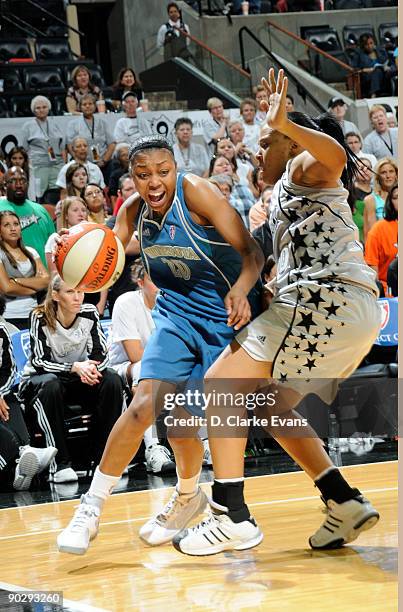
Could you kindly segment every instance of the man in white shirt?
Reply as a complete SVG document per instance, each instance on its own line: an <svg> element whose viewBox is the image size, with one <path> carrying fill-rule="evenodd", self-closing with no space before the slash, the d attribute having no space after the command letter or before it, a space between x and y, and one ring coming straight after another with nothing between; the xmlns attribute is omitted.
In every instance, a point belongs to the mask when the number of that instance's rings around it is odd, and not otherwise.
<svg viewBox="0 0 403 612"><path fill-rule="evenodd" d="M162 25L159 29L157 36L157 46L166 61L172 57L180 57L187 59L190 55L188 48L190 41L189 37L185 37L175 28L179 28L189 33L190 33L189 27L182 21L180 9L175 2L170 2L167 6L167 10L169 18L168 22Z"/></svg>
<svg viewBox="0 0 403 612"><path fill-rule="evenodd" d="M76 136L73 140L71 144L73 159L62 167L59 173L56 183L61 189L66 189L66 174L67 170L72 164L77 163L81 164L86 168L90 183L94 183L98 185L103 189L105 186L104 178L99 166L88 160L89 149L88 144L86 139L80 136Z"/></svg>
<svg viewBox="0 0 403 612"><path fill-rule="evenodd" d="M381 105L377 104L372 106L369 112L369 118L374 129L364 138L363 152L372 154L379 160L385 157L389 157L398 161L398 128L394 127L390 128L388 126L387 114L385 108Z"/></svg>
<svg viewBox="0 0 403 612"><path fill-rule="evenodd" d="M122 99L122 107L125 113L125 117L120 118L117 122L115 126L113 138L116 143L124 142L131 144L138 138L144 135L151 133L151 129L148 123L141 115L142 110L138 112L138 99L135 93L130 91L123 94Z"/></svg>
<svg viewBox="0 0 403 612"><path fill-rule="evenodd" d="M109 353L110 365L121 377L124 383L130 388L133 396L137 388L141 365L141 360L146 344L155 327L151 314L158 290L146 273L140 259L132 265L132 279L140 288L136 291L129 291L119 296L114 305L112 316L112 328L109 336L110 340ZM159 444L158 438L153 437L152 426L144 432L145 452L147 471L155 473L164 473L175 469L175 465L167 448Z"/></svg>
<svg viewBox="0 0 403 612"><path fill-rule="evenodd" d="M342 128L343 134L345 135L350 132L353 132L360 135L360 133L356 125L352 122L344 119L347 111L347 106L345 102L341 97L335 96L329 100L328 106L328 110L339 122Z"/></svg>

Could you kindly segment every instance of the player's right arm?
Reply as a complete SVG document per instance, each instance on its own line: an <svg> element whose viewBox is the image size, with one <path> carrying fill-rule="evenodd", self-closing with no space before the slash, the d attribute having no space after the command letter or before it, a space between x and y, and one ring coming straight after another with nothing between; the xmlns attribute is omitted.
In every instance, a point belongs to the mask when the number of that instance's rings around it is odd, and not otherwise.
<svg viewBox="0 0 403 612"><path fill-rule="evenodd" d="M126 200L119 210L113 231L118 237L122 243L125 249L128 245L133 235L134 225L139 208L141 199L139 194L135 193Z"/></svg>

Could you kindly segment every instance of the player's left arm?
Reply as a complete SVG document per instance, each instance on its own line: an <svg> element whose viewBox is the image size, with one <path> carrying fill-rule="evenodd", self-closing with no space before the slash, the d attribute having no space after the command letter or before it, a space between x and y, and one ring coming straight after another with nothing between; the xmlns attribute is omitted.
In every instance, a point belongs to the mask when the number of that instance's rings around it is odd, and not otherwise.
<svg viewBox="0 0 403 612"><path fill-rule="evenodd" d="M184 189L185 197L189 210L200 218L200 222L213 225L225 240L241 255L242 265L239 277L225 298L225 304L228 314L228 324L238 330L250 320L251 313L247 295L260 277L260 273L264 263L263 253L244 225L240 217L217 188L206 180L194 175L187 175L184 180Z"/></svg>

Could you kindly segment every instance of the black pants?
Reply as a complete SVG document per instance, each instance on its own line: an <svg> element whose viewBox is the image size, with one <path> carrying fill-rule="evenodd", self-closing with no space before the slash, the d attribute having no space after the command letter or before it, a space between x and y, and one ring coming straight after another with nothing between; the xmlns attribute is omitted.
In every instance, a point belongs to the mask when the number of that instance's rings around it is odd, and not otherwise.
<svg viewBox="0 0 403 612"><path fill-rule="evenodd" d="M108 436L114 424L122 412L123 398L123 384L118 374L109 368L102 372L102 381L96 385L90 386L82 383L76 374L58 375L48 373L31 376L27 382L23 382L20 389L20 395L24 402L26 412L35 418L45 437L46 446L54 446L58 449L57 460L53 460L49 468L51 474L71 465L71 461L66 438L65 418L70 416L68 405L81 405L86 413L92 415L91 428L91 436L93 457L96 462L100 459Z"/></svg>
<svg viewBox="0 0 403 612"><path fill-rule="evenodd" d="M4 398L9 407L9 421L0 421L0 481L7 480L10 473L15 467L15 461L19 456L19 447L28 445L30 440L28 431L24 419L20 404L13 393L10 393Z"/></svg>

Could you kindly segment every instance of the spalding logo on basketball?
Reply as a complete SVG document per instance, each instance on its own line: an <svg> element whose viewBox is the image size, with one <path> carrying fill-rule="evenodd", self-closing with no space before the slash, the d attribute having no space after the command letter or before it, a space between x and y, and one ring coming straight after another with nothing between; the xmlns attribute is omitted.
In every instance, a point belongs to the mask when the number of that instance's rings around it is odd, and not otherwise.
<svg viewBox="0 0 403 612"><path fill-rule="evenodd" d="M91 293L109 288L120 276L124 267L125 257L123 245L111 229L104 225L92 223L84 223L72 227L56 251L55 260L56 267L61 277L68 286Z"/></svg>

